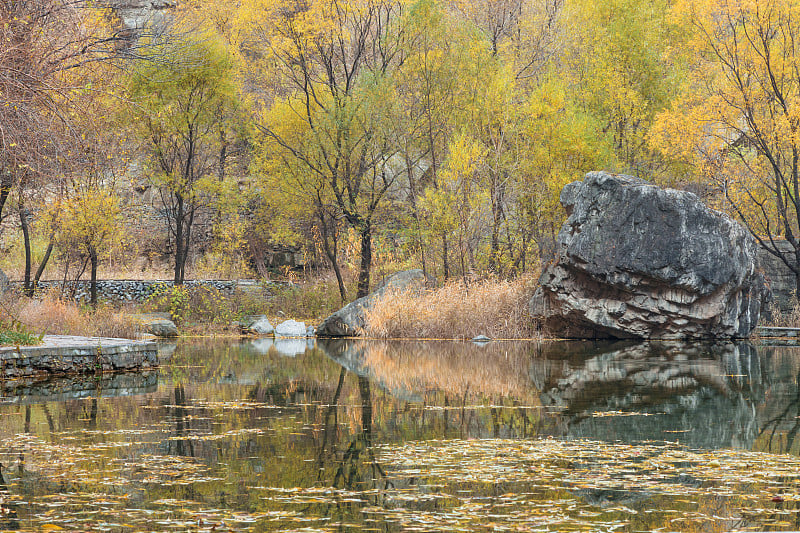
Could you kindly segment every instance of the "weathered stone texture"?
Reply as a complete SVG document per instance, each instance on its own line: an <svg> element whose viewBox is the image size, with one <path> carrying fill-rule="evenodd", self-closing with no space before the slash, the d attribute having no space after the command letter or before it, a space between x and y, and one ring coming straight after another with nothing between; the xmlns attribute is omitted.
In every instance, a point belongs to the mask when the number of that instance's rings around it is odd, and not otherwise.
<svg viewBox="0 0 800 533"><path fill-rule="evenodd" d="M139 323L146 332L157 337L177 337L179 334L176 324L172 321L169 313L142 313L131 315L131 318Z"/></svg>
<svg viewBox="0 0 800 533"><path fill-rule="evenodd" d="M238 323L239 326L242 333L260 335L269 335L274 334L275 329L268 319L265 315L244 316Z"/></svg>
<svg viewBox="0 0 800 533"><path fill-rule="evenodd" d="M97 284L98 298L102 301L113 303L143 302L156 293L171 289L174 285L173 281L159 280L99 280ZM36 297L54 291L60 291L63 298L71 298L82 303L88 303L90 296L90 284L88 280L71 281L62 286L62 281L47 280L38 282L36 288ZM183 286L191 290L201 288L214 290L226 295L230 295L237 291L244 291L251 292L263 290L263 286L254 280L186 280ZM22 281L12 281L9 285L15 289L22 289ZM0 277L0 287L2 287L2 277ZM272 285L278 282L267 282Z"/></svg>
<svg viewBox="0 0 800 533"><path fill-rule="evenodd" d="M308 330L305 323L293 320L286 320L274 327L274 334L276 338L282 337L291 338L303 338L307 336Z"/></svg>
<svg viewBox="0 0 800 533"><path fill-rule="evenodd" d="M558 236L558 257L542 274L540 286L531 302L531 313L543 319L546 328L555 335L568 338L682 338L747 337L756 325L767 290L762 277L755 269L756 243L744 228L729 218L704 206L696 195L686 192L659 188L637 178L592 171L583 181L569 184L562 191L561 200L569 216Z"/></svg>

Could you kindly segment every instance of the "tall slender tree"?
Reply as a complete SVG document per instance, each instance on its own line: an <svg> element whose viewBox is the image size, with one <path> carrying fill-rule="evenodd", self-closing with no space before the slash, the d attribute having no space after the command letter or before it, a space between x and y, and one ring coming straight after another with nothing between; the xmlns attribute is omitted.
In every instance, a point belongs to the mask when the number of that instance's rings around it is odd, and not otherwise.
<svg viewBox="0 0 800 533"><path fill-rule="evenodd" d="M233 63L224 46L209 33L197 30L150 43L147 57L138 62L129 83L130 107L135 132L140 139L148 162L147 173L160 195L161 211L172 245L174 284L183 284L195 226L205 210L211 209L224 179L224 151L220 145L226 141L222 133L230 123L231 110L236 108L236 88L233 81Z"/></svg>
<svg viewBox="0 0 800 533"><path fill-rule="evenodd" d="M388 191L395 185L396 175L387 164L396 152L390 109L393 100L387 76L400 59L402 32L395 27L400 18L402 3L391 0L313 0L302 5L285 0L266 7L257 30L261 53L269 57L275 67L273 73L283 80L285 94L274 103L258 125L268 157L283 159L304 169L308 180L316 182L322 209L332 212L357 231L360 237L360 259L357 298L369 292L375 217L382 205Z"/></svg>

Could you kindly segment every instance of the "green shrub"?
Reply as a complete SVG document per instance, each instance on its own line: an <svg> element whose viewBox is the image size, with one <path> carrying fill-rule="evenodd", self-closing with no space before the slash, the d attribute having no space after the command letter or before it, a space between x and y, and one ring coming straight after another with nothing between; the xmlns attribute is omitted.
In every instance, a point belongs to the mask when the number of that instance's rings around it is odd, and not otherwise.
<svg viewBox="0 0 800 533"><path fill-rule="evenodd" d="M174 287L164 286L152 294L145 302L143 306L145 310L169 313L176 324L181 325L193 325L226 326L233 321L241 319L244 315L263 314L269 310L268 294L262 291L255 293L238 290L228 295L212 287L204 286L189 287L185 286Z"/></svg>
<svg viewBox="0 0 800 533"><path fill-rule="evenodd" d="M270 313L275 314L282 313L286 316L301 319L322 319L344 306L340 296L336 280L332 275L322 278L317 278L309 281L282 286L273 287L273 296L270 301ZM349 301L353 299L356 292L355 280L349 280L346 287L348 292Z"/></svg>
<svg viewBox="0 0 800 533"><path fill-rule="evenodd" d="M36 335L19 322L14 320L8 321L0 322L0 345L34 345L41 344L42 340L42 335Z"/></svg>

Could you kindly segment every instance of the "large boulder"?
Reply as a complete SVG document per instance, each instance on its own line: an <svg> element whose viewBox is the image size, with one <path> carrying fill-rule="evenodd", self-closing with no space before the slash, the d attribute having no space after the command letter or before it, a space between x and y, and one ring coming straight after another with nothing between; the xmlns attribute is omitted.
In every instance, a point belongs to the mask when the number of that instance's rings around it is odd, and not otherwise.
<svg viewBox="0 0 800 533"><path fill-rule="evenodd" d="M637 338L654 339L747 337L755 327L768 292L762 275L756 272L756 243L746 229L723 214L707 208L695 194L659 188L637 178L592 171L583 181L569 184L562 191L560 199L569 216L558 236L558 257L543 272L539 286L531 302L531 313L542 320L549 333L566 338Z"/></svg>
<svg viewBox="0 0 800 533"><path fill-rule="evenodd" d="M388 291L422 290L426 283L426 277L421 269L411 269L413 270L402 271L392 275L382 282L375 291L364 297L357 299L325 319L316 331L317 337L345 337L361 335L366 325L365 319L367 310Z"/></svg>

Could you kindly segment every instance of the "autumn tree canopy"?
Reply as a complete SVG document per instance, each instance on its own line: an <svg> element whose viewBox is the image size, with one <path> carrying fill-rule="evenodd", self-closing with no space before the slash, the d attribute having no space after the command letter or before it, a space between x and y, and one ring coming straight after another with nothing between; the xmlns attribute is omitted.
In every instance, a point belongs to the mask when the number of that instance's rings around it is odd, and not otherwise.
<svg viewBox="0 0 800 533"><path fill-rule="evenodd" d="M797 144L799 0L738 1L542 0L241 0L184 0L160 23L126 30L113 10L78 1L0 2L0 218L14 205L31 287L54 250L64 246L46 204L68 206L89 177L122 199L120 223L137 226L137 215L125 200L125 185L138 180L157 193L151 207L160 223L160 253L170 255L173 278L179 284L203 254L216 254L215 264L232 264L225 258L242 255L266 274L264 257L269 249L299 248L310 264L331 266L342 302L368 293L376 264L382 271L413 265L440 279L489 275L510 277L535 270L552 257L556 235L565 215L557 199L563 186L595 168L623 172L702 194L708 202L739 217L765 246L800 274L800 157ZM794 259L778 254L783 238L794 248ZM348 289L348 273L356 273L355 291Z"/></svg>

